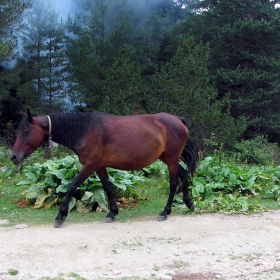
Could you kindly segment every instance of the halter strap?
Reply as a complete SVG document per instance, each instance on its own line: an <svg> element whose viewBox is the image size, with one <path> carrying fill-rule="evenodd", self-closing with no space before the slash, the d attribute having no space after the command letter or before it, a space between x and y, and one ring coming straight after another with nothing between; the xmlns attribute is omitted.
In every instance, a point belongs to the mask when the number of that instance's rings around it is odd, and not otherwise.
<svg viewBox="0 0 280 280"><path fill-rule="evenodd" d="M52 139L51 131L52 129L51 119L50 116L47 115L48 120L49 124L49 136L44 145L45 151L44 156L46 159L50 159L50 152L53 146Z"/></svg>
<svg viewBox="0 0 280 280"><path fill-rule="evenodd" d="M49 115L47 115L47 116L49 123L49 133L51 136L51 120Z"/></svg>

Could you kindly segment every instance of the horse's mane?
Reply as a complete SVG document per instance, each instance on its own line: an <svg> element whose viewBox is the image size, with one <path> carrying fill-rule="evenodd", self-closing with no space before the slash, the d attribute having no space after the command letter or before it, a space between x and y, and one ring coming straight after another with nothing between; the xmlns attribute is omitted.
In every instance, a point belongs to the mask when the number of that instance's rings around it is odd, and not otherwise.
<svg viewBox="0 0 280 280"><path fill-rule="evenodd" d="M49 114L51 121L51 133L53 137L54 141L61 143L67 147L73 148L79 139L85 135L89 126L89 124L94 125L93 122L94 117L100 112L93 112L87 113L53 113Z"/></svg>

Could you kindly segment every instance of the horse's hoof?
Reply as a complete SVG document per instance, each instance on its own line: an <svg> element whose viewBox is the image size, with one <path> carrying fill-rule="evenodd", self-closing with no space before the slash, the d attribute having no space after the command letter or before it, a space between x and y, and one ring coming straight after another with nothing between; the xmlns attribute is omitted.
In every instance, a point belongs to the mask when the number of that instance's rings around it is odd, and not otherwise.
<svg viewBox="0 0 280 280"><path fill-rule="evenodd" d="M106 217L104 221L106 223L110 223L114 222L114 218L110 217Z"/></svg>
<svg viewBox="0 0 280 280"><path fill-rule="evenodd" d="M193 211L195 210L195 203L193 201L192 204L189 208L192 212Z"/></svg>
<svg viewBox="0 0 280 280"><path fill-rule="evenodd" d="M167 216L161 215L159 215L157 219L157 221L165 221L167 218Z"/></svg>
<svg viewBox="0 0 280 280"><path fill-rule="evenodd" d="M55 220L54 225L53 224L54 228L59 228L64 222L64 220Z"/></svg>

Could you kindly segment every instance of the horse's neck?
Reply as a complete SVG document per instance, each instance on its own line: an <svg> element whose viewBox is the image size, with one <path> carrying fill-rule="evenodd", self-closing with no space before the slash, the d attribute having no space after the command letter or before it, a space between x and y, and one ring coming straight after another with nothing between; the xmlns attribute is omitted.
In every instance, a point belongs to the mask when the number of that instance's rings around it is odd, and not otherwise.
<svg viewBox="0 0 280 280"><path fill-rule="evenodd" d="M73 127L73 123L68 122L62 122L58 120L52 122L52 130L51 132L53 141L74 151L75 151L75 147L78 139L76 138L77 134L73 132L76 130ZM63 126L60 124L63 123ZM63 117L63 115L60 116Z"/></svg>

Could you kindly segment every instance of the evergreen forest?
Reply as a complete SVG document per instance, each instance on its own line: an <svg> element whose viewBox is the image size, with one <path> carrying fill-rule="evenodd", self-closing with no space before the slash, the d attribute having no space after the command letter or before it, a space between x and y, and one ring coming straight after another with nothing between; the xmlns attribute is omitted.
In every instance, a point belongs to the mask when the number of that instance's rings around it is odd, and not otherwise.
<svg viewBox="0 0 280 280"><path fill-rule="evenodd" d="M247 156L244 161L258 163L260 151L277 161L280 153L275 152L280 143L280 5L280 1L268 0L87 0L63 0L73 7L67 17L62 17L55 5L56 1L46 0L0 0L0 146L11 147L16 135L16 129L24 111L28 108L34 113L46 114L52 112L85 112L95 110L120 115L166 112L186 118L191 137L195 140L201 153L211 153L216 149Z"/></svg>

